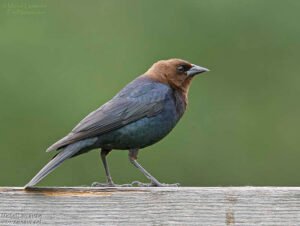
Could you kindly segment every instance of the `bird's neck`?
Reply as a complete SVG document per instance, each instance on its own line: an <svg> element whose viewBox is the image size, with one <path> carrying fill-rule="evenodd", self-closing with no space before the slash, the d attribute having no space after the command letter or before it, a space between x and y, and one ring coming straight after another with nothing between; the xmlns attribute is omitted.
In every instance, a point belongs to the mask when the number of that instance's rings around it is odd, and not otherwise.
<svg viewBox="0 0 300 226"><path fill-rule="evenodd" d="M168 80L166 74L168 73L163 70L157 70L157 68L155 68L151 67L143 76L147 77L153 80L161 83L168 84Z"/></svg>
<svg viewBox="0 0 300 226"><path fill-rule="evenodd" d="M187 106L188 102L188 89L186 90L181 90L183 89L178 90L177 88L176 92L177 91L181 98L184 102L185 106Z"/></svg>
<svg viewBox="0 0 300 226"><path fill-rule="evenodd" d="M188 100L188 96L189 90L191 83L191 79L186 79L179 88L178 86L177 88L183 97L185 101L185 102L187 106Z"/></svg>
<svg viewBox="0 0 300 226"><path fill-rule="evenodd" d="M179 119L182 116L185 111L187 107L188 101L187 95L186 95L181 92L177 90L174 90L173 95L174 93L174 98L175 102L176 110L179 115Z"/></svg>
<svg viewBox="0 0 300 226"><path fill-rule="evenodd" d="M188 98L189 88L191 83L191 79L186 79L180 86L176 86L172 85L171 86L176 93L178 93L178 97L182 100L184 104L184 108L186 108L188 103Z"/></svg>
<svg viewBox="0 0 300 226"><path fill-rule="evenodd" d="M184 102L186 107L188 102L188 98L189 86L190 88L192 78L188 78L183 81L180 85L177 85L176 82L171 81L173 80L169 80L168 81L167 76L163 76L163 74L159 73L157 73L151 69L149 69L143 76L150 78L152 80L168 85L180 95Z"/></svg>

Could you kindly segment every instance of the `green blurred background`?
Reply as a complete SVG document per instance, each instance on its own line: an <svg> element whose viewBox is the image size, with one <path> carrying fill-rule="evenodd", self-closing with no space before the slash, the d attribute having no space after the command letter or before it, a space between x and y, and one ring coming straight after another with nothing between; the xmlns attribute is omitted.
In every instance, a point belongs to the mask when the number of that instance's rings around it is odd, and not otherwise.
<svg viewBox="0 0 300 226"><path fill-rule="evenodd" d="M23 186L54 155L44 152L47 147L70 131L84 116L108 100L130 81L142 73L156 60L179 57L208 68L212 71L199 76L194 82L190 91L189 108L177 127L162 141L141 151L139 155L139 162L163 183L179 182L185 186L271 185L300 186L300 152L299 119L300 73L300 1L252 0L187 0L177 1L173 0L63 1L1 0L0 14L0 186ZM94 181L104 181L105 177L98 149L67 161L38 185L59 185L72 186L90 184ZM127 161L127 151L115 151L109 157L111 172L115 183L126 183L136 180L146 181L142 174Z"/></svg>

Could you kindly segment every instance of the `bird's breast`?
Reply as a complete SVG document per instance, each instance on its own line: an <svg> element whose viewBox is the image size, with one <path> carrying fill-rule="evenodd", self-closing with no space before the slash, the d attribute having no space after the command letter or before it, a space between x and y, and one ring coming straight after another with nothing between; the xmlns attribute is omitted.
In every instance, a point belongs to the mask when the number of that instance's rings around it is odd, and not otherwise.
<svg viewBox="0 0 300 226"><path fill-rule="evenodd" d="M175 126L183 114L184 110L178 112L178 104L172 96L166 100L163 110L159 113L151 117L145 117L116 130L100 136L99 139L99 146L114 149L121 149L142 148L153 144L157 142L167 135Z"/></svg>

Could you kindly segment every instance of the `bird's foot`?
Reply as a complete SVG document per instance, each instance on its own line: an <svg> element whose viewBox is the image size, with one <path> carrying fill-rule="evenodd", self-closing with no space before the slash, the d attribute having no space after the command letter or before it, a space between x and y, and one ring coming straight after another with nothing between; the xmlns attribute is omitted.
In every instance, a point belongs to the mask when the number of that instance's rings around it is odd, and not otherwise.
<svg viewBox="0 0 300 226"><path fill-rule="evenodd" d="M181 185L178 183L171 184L159 183L153 183L155 182L147 183L143 183L139 181L134 181L130 184L133 186L142 187L178 187Z"/></svg>
<svg viewBox="0 0 300 226"><path fill-rule="evenodd" d="M159 182L143 183L139 181L134 181L130 184L121 184L121 185L113 183L105 183L93 182L91 186L94 187L179 187L180 185L179 183L169 184L161 183Z"/></svg>
<svg viewBox="0 0 300 226"><path fill-rule="evenodd" d="M93 187L116 187L116 184L112 183L104 183L94 182L90 185Z"/></svg>
<svg viewBox="0 0 300 226"><path fill-rule="evenodd" d="M115 187L115 185L114 184L106 183L93 182L91 185L93 187Z"/></svg>
<svg viewBox="0 0 300 226"><path fill-rule="evenodd" d="M93 182L91 186L94 187L132 187L132 184L122 184L122 185L111 183L105 183Z"/></svg>
<svg viewBox="0 0 300 226"><path fill-rule="evenodd" d="M162 187L180 187L180 183L167 184L163 183L162 184L161 183Z"/></svg>

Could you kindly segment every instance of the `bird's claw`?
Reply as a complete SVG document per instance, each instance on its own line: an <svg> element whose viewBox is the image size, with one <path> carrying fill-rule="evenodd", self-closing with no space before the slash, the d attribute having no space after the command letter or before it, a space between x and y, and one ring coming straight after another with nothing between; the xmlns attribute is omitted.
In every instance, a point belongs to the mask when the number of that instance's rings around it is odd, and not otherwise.
<svg viewBox="0 0 300 226"><path fill-rule="evenodd" d="M111 183L105 183L93 182L91 186L94 187L178 187L181 185L178 183L171 184L161 183L153 183L155 182L147 183L143 183L139 181L134 181L130 184L120 184L122 185Z"/></svg>
<svg viewBox="0 0 300 226"><path fill-rule="evenodd" d="M132 187L132 184L120 184L122 185L111 183L105 183L93 182L91 186L94 187Z"/></svg>
<svg viewBox="0 0 300 226"><path fill-rule="evenodd" d="M164 188L165 187L179 187L180 185L180 183L175 183L173 184L162 184Z"/></svg>
<svg viewBox="0 0 300 226"><path fill-rule="evenodd" d="M181 185L178 183L171 184L159 183L153 183L155 182L147 183L143 183L139 181L134 181L130 184L133 186L142 187L178 187Z"/></svg>
<svg viewBox="0 0 300 226"><path fill-rule="evenodd" d="M93 187L115 187L117 186L113 183L104 183L94 182L90 185Z"/></svg>

